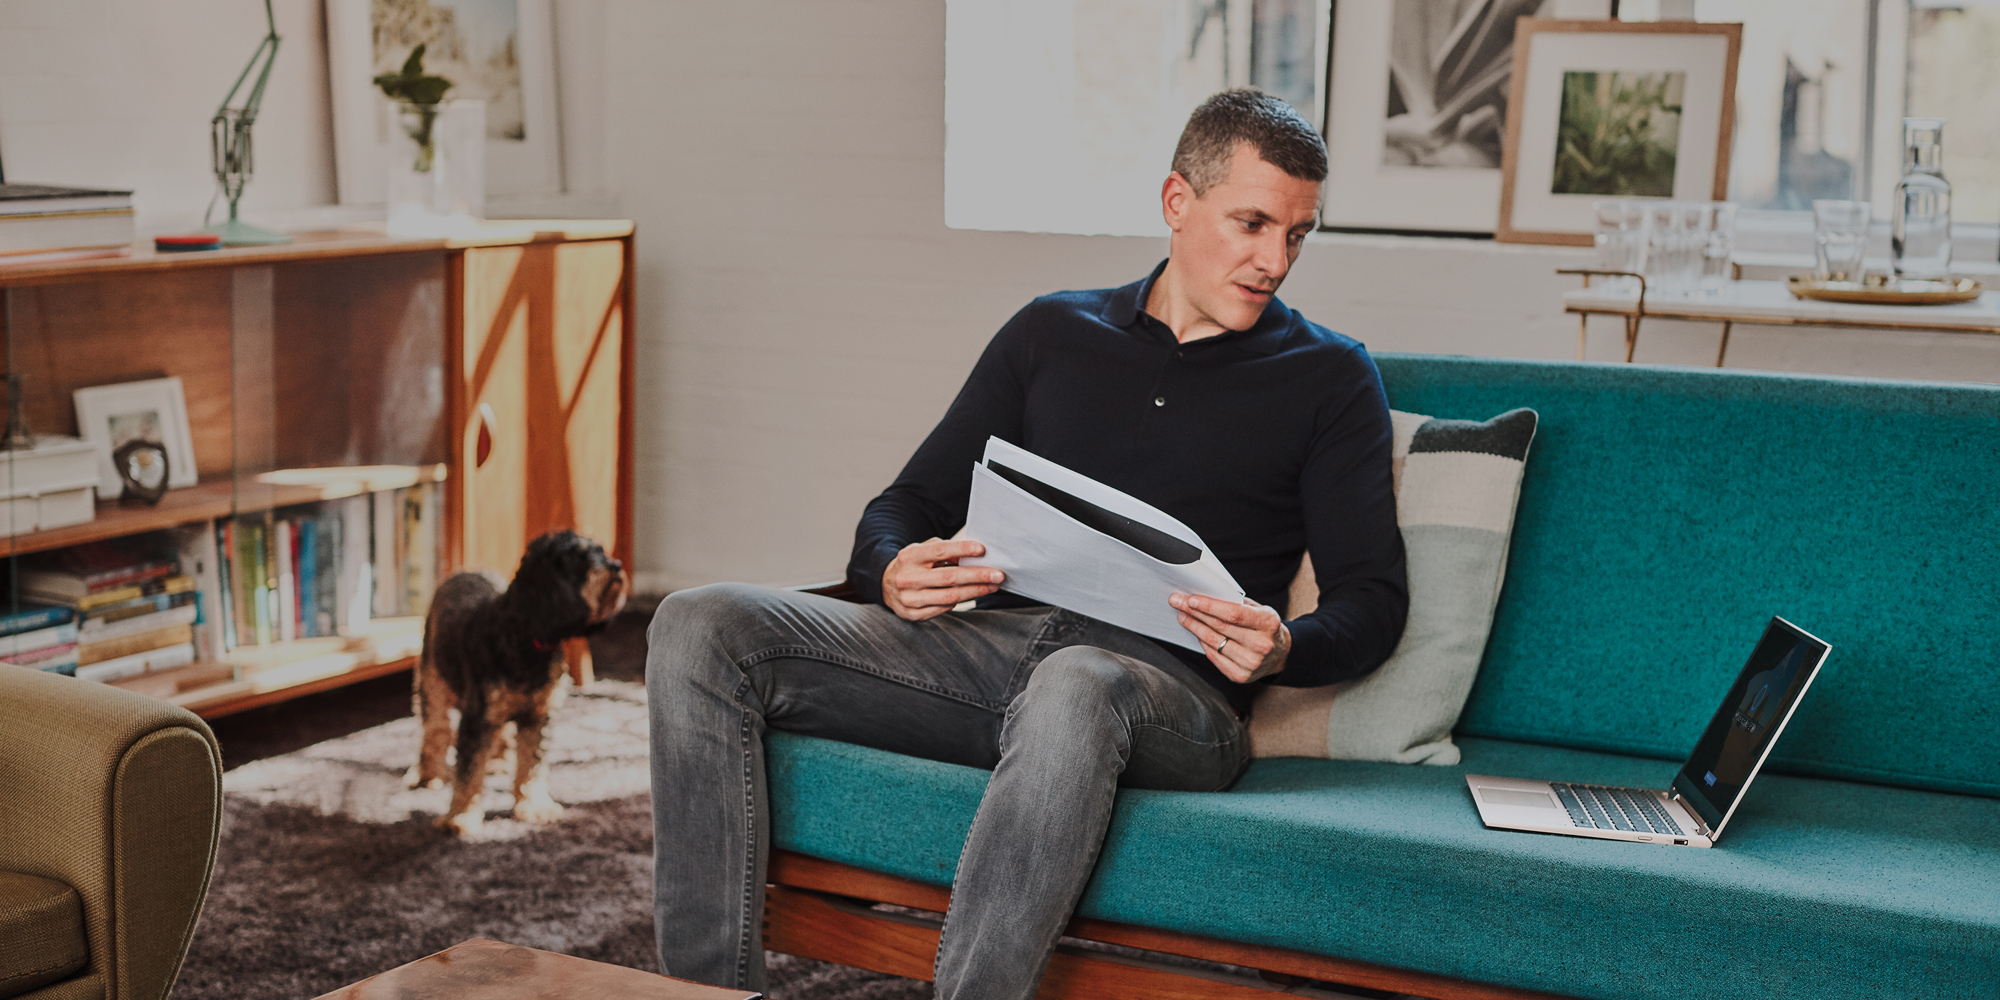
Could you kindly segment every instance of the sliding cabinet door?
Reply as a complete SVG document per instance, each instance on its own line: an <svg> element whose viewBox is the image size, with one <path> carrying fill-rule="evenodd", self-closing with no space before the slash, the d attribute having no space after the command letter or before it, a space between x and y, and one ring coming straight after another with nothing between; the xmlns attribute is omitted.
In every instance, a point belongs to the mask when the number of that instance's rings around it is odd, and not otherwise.
<svg viewBox="0 0 2000 1000"><path fill-rule="evenodd" d="M456 411L459 430L454 494L461 514L459 565L512 575L528 540L546 531L567 528L590 535L615 554L628 552L629 486L625 400L629 348L625 296L627 240L594 240L466 249L461 256L460 281L464 336Z"/></svg>

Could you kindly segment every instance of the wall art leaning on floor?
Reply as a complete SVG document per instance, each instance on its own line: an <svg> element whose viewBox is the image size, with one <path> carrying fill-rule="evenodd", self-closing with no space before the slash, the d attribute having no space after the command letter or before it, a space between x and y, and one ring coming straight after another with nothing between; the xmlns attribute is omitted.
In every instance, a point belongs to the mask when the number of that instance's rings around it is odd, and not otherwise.
<svg viewBox="0 0 2000 1000"><path fill-rule="evenodd" d="M1609 197L1646 197L1691 202L1722 201L1727 196L1741 23L1569 21L1523 18L1516 25L1497 240L1587 246L1593 244L1594 202Z"/></svg>

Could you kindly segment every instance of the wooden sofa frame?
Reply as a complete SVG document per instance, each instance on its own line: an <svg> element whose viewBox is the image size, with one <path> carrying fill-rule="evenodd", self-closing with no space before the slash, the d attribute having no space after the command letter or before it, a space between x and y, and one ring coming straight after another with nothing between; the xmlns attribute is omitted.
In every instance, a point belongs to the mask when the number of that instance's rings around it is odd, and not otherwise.
<svg viewBox="0 0 2000 1000"><path fill-rule="evenodd" d="M1436 1000L1564 1000L1559 995L1498 986L1267 946L1253 945L1078 917L1067 926L1065 936L1081 941L1256 970L1257 976L1228 976L1148 958L1062 944L1052 958L1038 995L1043 1000L1270 1000L1314 981L1383 995L1404 994ZM773 851L768 866L763 946L774 951L920 980L931 981L943 912L947 911L951 893L943 888L787 851ZM841 582L801 588L807 592L854 601L854 591ZM877 903L925 912L919 914L873 909Z"/></svg>

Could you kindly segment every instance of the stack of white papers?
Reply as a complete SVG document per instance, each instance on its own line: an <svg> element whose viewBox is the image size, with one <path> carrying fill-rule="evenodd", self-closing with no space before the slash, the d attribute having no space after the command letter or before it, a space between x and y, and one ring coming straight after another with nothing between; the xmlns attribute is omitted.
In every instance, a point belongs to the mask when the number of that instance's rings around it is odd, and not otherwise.
<svg viewBox="0 0 2000 1000"><path fill-rule="evenodd" d="M994 567L1006 572L1005 590L1199 652L1203 647L1179 622L1167 598L1176 592L1244 603L1244 591L1192 529L1148 504L999 439L989 437L981 463L975 463L964 537L984 544L984 556L959 560L961 565Z"/></svg>

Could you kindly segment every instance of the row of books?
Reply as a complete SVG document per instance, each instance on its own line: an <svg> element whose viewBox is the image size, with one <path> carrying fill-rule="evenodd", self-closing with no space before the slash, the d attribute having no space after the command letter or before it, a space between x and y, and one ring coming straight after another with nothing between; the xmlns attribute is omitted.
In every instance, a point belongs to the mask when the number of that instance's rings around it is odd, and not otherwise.
<svg viewBox="0 0 2000 1000"><path fill-rule="evenodd" d="M427 484L184 527L179 530L97 542L25 558L15 572L18 604L0 618L0 662L103 681L120 680L201 661L265 662L254 653L291 640L366 634L370 620L424 614L436 582L439 494Z"/></svg>
<svg viewBox="0 0 2000 1000"><path fill-rule="evenodd" d="M425 614L436 577L440 492L429 483L278 511L274 516L218 522L214 530L215 554L198 553L194 562L216 566L216 590L227 598L220 603L220 643L224 649L347 634L374 618Z"/></svg>

